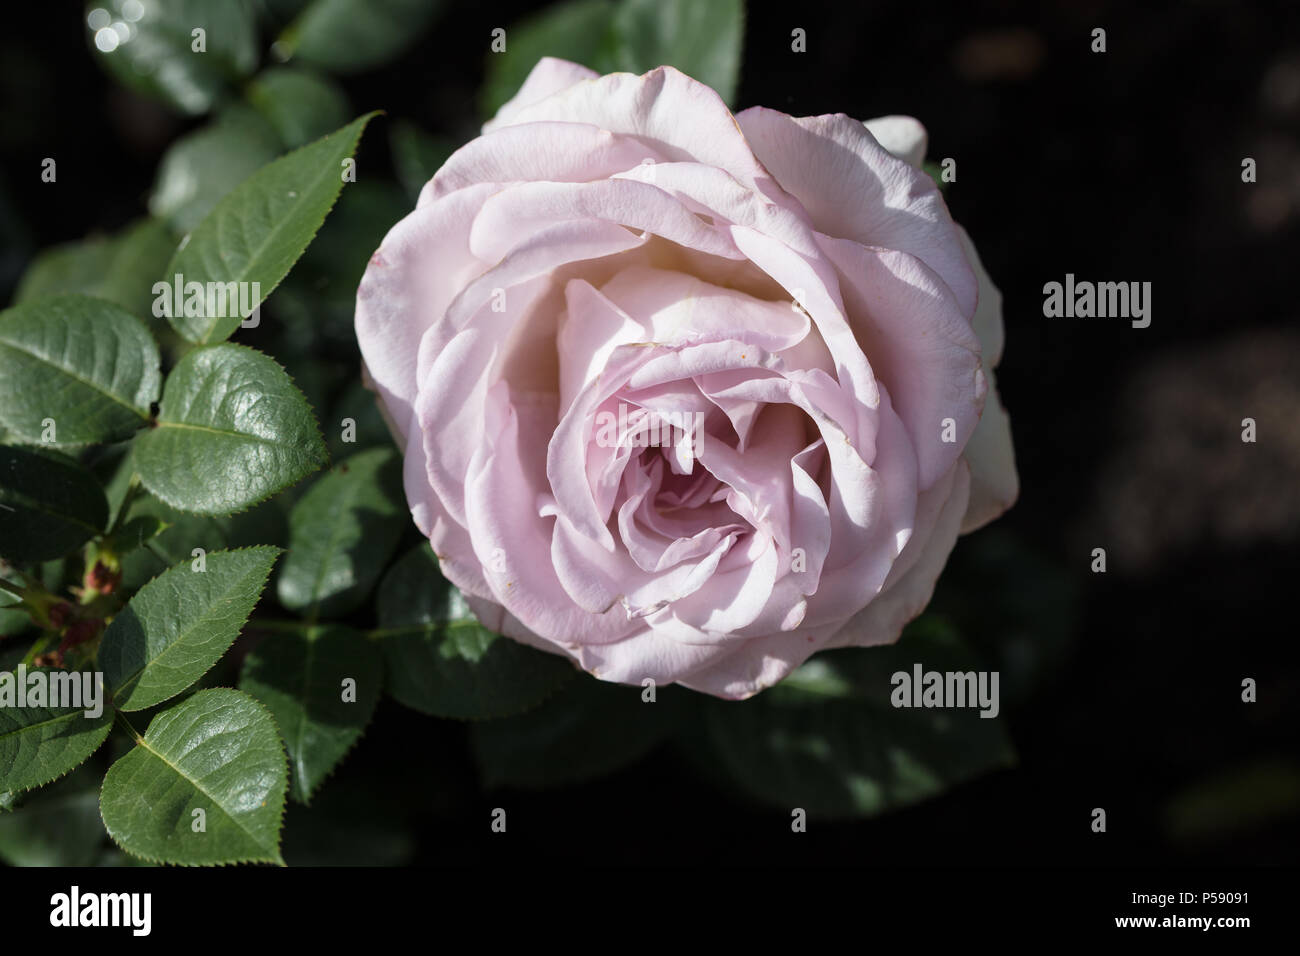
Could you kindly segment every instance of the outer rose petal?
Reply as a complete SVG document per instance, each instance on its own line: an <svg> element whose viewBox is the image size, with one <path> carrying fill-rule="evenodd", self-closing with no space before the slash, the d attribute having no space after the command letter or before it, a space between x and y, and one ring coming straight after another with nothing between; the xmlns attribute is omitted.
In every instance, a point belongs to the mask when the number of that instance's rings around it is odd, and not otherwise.
<svg viewBox="0 0 1300 956"><path fill-rule="evenodd" d="M927 488L951 468L975 429L985 400L986 378L980 359L980 342L950 291L938 276L916 257L896 250L866 248L853 241L821 238L821 243L843 278L840 285L855 332L879 379L889 388L897 411L907 425L917 450L920 488ZM950 417L955 423L955 442L942 441L943 422Z"/></svg>
<svg viewBox="0 0 1300 956"><path fill-rule="evenodd" d="M519 113L526 108L585 80L597 78L598 74L593 70L570 61L552 57L542 57L535 65L514 97L502 105L493 119L484 124L482 131L486 133L498 128L512 124Z"/></svg>
<svg viewBox="0 0 1300 956"><path fill-rule="evenodd" d="M926 152L928 141L926 130L920 122L910 116L898 115L890 115L864 121L865 126L884 149L914 167L920 167Z"/></svg>
<svg viewBox="0 0 1300 956"><path fill-rule="evenodd" d="M961 527L961 533L970 532L995 519L1015 502L1019 490L1009 418L998 396L993 370L1000 362L1004 341L1001 294L982 265L976 249L965 229L957 224L959 239L977 277L979 302L971 324L981 346L983 367L988 386L983 413L963 452L971 471L970 503ZM924 159L927 140L924 128L918 121L906 116L889 116L866 121L865 125L888 151L918 168Z"/></svg>
<svg viewBox="0 0 1300 956"><path fill-rule="evenodd" d="M973 243L964 229L958 226L959 235L979 279L979 306L973 322L974 328L981 341L985 371L989 384L983 415L963 453L971 468L971 487L970 504L961 529L965 533L987 524L1012 506L1018 496L1019 485L1009 418L998 396L993 370L1001 357L1004 335L1000 293L984 268Z"/></svg>
<svg viewBox="0 0 1300 956"><path fill-rule="evenodd" d="M452 154L422 191L421 204L474 184L484 182L506 183L547 181L562 182L587 182L611 177L629 170L639 171L644 159L660 162L663 158L635 137L616 135L590 124L567 122L549 122L505 127L471 141Z"/></svg>
<svg viewBox="0 0 1300 956"><path fill-rule="evenodd" d="M774 110L754 106L735 116L756 155L786 191L802 203L820 232L866 244L896 249L912 254L934 269L954 293L964 315L974 314L977 281L955 235L952 220L935 184L927 176L893 157L875 141L865 126L843 114L795 118Z"/></svg>
<svg viewBox="0 0 1300 956"><path fill-rule="evenodd" d="M923 496L918 511L917 531L895 565L880 594L853 618L827 643L827 647L865 646L892 643L899 637L904 626L925 608L960 532L960 526L967 507L970 485L969 471L964 462L959 461L952 472L951 481L941 482Z"/></svg>
<svg viewBox="0 0 1300 956"><path fill-rule="evenodd" d="M428 328L438 321L449 303L466 283L488 265L474 258L468 246L471 225L483 201L496 189L492 184L482 184L412 212L391 229L371 259L358 289L355 317L356 332L363 359L373 383L402 439L407 435L417 391L417 358L420 340Z"/></svg>
<svg viewBox="0 0 1300 956"><path fill-rule="evenodd" d="M962 533L970 532L990 522L1009 509L1018 497L1019 485L1014 459L1014 452L1009 418L999 399L995 388L991 386L983 415L963 455L971 470L971 491L969 508L961 527Z"/></svg>
<svg viewBox="0 0 1300 956"><path fill-rule="evenodd" d="M579 83L521 109L511 117L510 123L571 122L592 124L616 134L627 134L644 138L670 161L696 161L724 169L737 179L772 199L787 199L758 160L724 102L714 90L669 66L663 66L639 76L626 73L607 74L589 82Z"/></svg>

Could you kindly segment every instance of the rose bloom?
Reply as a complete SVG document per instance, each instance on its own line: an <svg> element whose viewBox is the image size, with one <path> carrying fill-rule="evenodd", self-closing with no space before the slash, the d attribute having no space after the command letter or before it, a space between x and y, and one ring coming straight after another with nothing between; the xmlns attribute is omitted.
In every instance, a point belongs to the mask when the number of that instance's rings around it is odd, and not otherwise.
<svg viewBox="0 0 1300 956"><path fill-rule="evenodd" d="M573 63L547 58L477 138L451 156L374 254L357 293L356 328L366 369L405 456L405 487L414 519L483 626L534 647L568 656L599 679L627 683L672 682L725 698L745 698L779 681L819 649L891 643L927 603L957 536L995 518L1014 501L1018 489L1008 421L991 384L1002 346L1000 295L921 164L927 137L920 123L901 116L860 123L842 114L797 118L758 106L733 116L713 90L670 67L601 76Z"/></svg>

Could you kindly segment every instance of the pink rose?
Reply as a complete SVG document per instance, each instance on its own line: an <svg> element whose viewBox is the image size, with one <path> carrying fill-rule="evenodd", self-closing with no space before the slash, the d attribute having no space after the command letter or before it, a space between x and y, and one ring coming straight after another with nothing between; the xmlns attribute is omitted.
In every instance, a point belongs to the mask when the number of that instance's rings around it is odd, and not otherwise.
<svg viewBox="0 0 1300 956"><path fill-rule="evenodd" d="M374 255L358 291L356 327L366 367L405 451L405 486L414 519L484 626L535 647L567 656L604 681L676 683L722 697L744 698L779 681L817 650L892 642L926 603L957 536L1000 515L1018 494L1008 422L991 385L1002 342L1000 297L929 177L918 169L927 141L920 123L902 116L860 123L842 114L799 118L761 107L732 115L714 91L672 68L603 76L566 61L545 58L479 137L456 152L424 188L415 211L395 226Z"/></svg>

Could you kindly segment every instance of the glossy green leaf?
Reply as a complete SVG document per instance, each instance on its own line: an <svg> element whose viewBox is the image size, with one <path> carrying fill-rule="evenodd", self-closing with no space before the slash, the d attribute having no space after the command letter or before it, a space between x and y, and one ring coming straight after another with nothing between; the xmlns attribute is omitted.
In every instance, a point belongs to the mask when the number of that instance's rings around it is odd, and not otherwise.
<svg viewBox="0 0 1300 956"><path fill-rule="evenodd" d="M284 31L274 47L278 55L340 73L356 72L388 62L417 39L442 6L442 0L312 0L299 17Z"/></svg>
<svg viewBox="0 0 1300 956"><path fill-rule="evenodd" d="M934 796L974 776L1015 763L1015 755L1001 718L982 718L978 708L896 708L891 702L894 673L913 674L918 663L924 672L978 672L986 668L943 623L927 616L912 625L896 645L831 651L811 659L782 683L742 703L710 700L705 708L703 730L709 745L709 760L755 800L788 810L797 807L822 818L868 816Z"/></svg>
<svg viewBox="0 0 1300 956"><path fill-rule="evenodd" d="M357 632L340 624L269 634L246 659L239 686L265 704L274 715L288 751L291 770L291 796L305 804L361 736L372 717L381 693L383 669L377 648Z"/></svg>
<svg viewBox="0 0 1300 956"><path fill-rule="evenodd" d="M216 663L238 636L262 592L280 549L263 546L239 550L214 552L203 557L202 571L191 560L176 566L144 586L114 618L102 639L97 659L120 710L133 711L156 705L185 690Z"/></svg>
<svg viewBox="0 0 1300 956"><path fill-rule="evenodd" d="M184 338L202 345L227 339L251 311L279 284L316 235L342 188L348 165L365 125L375 114L368 114L331 134L278 159L259 170L222 199L190 235L168 265L167 276L182 275L184 283L247 283L247 293L241 294L241 308L201 309L202 315L174 314L167 318Z"/></svg>
<svg viewBox="0 0 1300 956"><path fill-rule="evenodd" d="M113 236L91 238L50 247L37 256L24 274L15 295L15 304L58 294L76 293L114 302L138 318L147 320L152 315L153 285L162 274L177 244L165 222L155 219L140 219Z"/></svg>
<svg viewBox="0 0 1300 956"><path fill-rule="evenodd" d="M201 690L155 717L137 746L110 767L101 790L101 813L111 838L126 852L148 860L193 865L251 862L281 863L279 839L287 785L287 764L276 725L267 709L244 693L226 688Z"/></svg>
<svg viewBox="0 0 1300 956"><path fill-rule="evenodd" d="M257 38L250 0L94 0L86 5L89 44L97 60L119 81L146 95L158 98L184 113L199 114L211 108L235 80L251 72L257 63Z"/></svg>
<svg viewBox="0 0 1300 956"><path fill-rule="evenodd" d="M45 450L0 445L0 556L19 563L48 560L64 556L104 529L108 519L108 505L101 487L89 472L71 459Z"/></svg>
<svg viewBox="0 0 1300 956"><path fill-rule="evenodd" d="M274 67L260 73L250 84L247 93L249 102L272 124L286 148L297 148L338 128L347 122L350 112L346 95L333 81L310 70L290 67Z"/></svg>
<svg viewBox="0 0 1300 956"><path fill-rule="evenodd" d="M15 440L30 443L45 443L53 422L53 443L61 446L114 441L127 438L147 423L151 405L157 398L162 379L158 348L144 324L113 303L75 294L29 301L0 313L0 421Z"/></svg>
<svg viewBox="0 0 1300 956"><path fill-rule="evenodd" d="M138 473L146 487L163 501L179 509L202 514L224 514L245 508L292 484L326 464L326 451L309 405L287 375L272 359L246 347L228 343L187 353L168 378L156 427L138 439L135 452Z"/></svg>
<svg viewBox="0 0 1300 956"><path fill-rule="evenodd" d="M431 715L459 719L484 719L520 714L535 707L575 677L574 667L566 659L544 653L488 631L479 624L458 590L442 577L430 546L422 544L403 555L385 577L378 591L381 643L387 667L387 690L392 697L409 707Z"/></svg>
<svg viewBox="0 0 1300 956"><path fill-rule="evenodd" d="M178 233L188 233L202 221L221 199L279 155L282 150L280 138L274 127L254 109L240 102L223 109L211 123L178 138L170 145L158 167L149 202L150 214L166 221ZM171 281L174 274L165 270L177 246L174 242L168 256L157 268L153 279Z"/></svg>
<svg viewBox="0 0 1300 956"><path fill-rule="evenodd" d="M727 104L733 103L740 71L744 20L744 0L710 0L706 4L695 0L621 0L612 19L618 69L640 74L661 65L671 65L716 90Z"/></svg>
<svg viewBox="0 0 1300 956"><path fill-rule="evenodd" d="M95 674L19 666L19 670L0 673L0 791L19 792L41 786L66 774L87 759L103 742L111 728L112 714L104 688L93 683L97 680ZM30 695L37 686L44 685L41 699L45 705L56 695L62 701L78 703L76 707L36 706L20 697L20 683L25 684L22 693ZM98 709L98 716L86 716L87 712ZM97 695L98 707L91 702Z"/></svg>
<svg viewBox="0 0 1300 956"><path fill-rule="evenodd" d="M409 520L402 490L400 457L390 448L376 448L354 455L321 479L297 502L290 514L290 547L277 584L279 600L287 608L317 616L338 617L358 607L364 600L390 558Z"/></svg>

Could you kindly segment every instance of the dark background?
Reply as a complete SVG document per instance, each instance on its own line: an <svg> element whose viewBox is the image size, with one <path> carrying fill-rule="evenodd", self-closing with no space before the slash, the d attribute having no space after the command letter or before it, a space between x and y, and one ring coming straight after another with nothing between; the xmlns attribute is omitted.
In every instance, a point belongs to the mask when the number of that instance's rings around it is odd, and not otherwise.
<svg viewBox="0 0 1300 956"><path fill-rule="evenodd" d="M952 577L971 583L1008 552L994 605L1011 607L1020 650L1055 654L1033 695L1005 711L1021 764L959 787L940 798L869 822L821 823L795 839L786 812L762 809L709 782L686 756L668 749L593 784L541 793L479 791L461 726L414 715L390 701L310 812L289 810L286 854L316 860L441 863L509 857L600 861L922 863L1295 863L1300 842L1300 715L1294 592L1300 522L1300 338L1295 291L1300 252L1300 9L1294 4L1224 2L1165 5L1127 3L751 3L737 109L760 103L792 113L915 114L930 129L930 158L955 157L959 176L945 194L1004 294L1007 344L997 383L1012 418L1022 489L1020 503L994 526L958 544ZM25 28L0 31L3 179L0 183L0 302L36 248L117 227L140 215L164 147L195 125L121 89L98 69L87 49L81 4L58 3ZM489 30L512 24L536 3L454 3L396 64L343 80L356 112L378 107L461 142L475 134ZM1094 281L1151 281L1152 326L1134 330L1126 320L1044 319L1042 285L1071 273ZM486 832L492 806L512 808L509 844ZM360 163L387 163L384 136L368 137ZM39 183L41 157L58 156L58 190ZM978 641L1008 651L995 613ZM1108 550L1107 574L1089 572L1092 547ZM1108 833L1090 832L1091 808L1107 809ZM1258 443L1241 443L1241 418L1257 419ZM1258 703L1240 701L1242 678L1258 680ZM808 53L790 52L792 28L807 30ZM1092 28L1107 29L1107 53L1090 52ZM1258 183L1242 183L1241 160L1257 159ZM960 604L942 580L937 605Z"/></svg>

